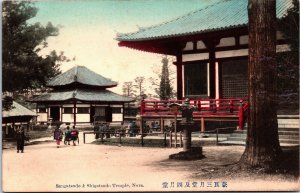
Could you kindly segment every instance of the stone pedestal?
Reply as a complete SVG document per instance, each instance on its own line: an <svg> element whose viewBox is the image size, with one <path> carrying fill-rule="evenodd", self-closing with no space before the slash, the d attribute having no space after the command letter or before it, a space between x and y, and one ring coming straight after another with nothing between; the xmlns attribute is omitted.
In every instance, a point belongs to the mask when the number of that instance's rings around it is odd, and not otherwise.
<svg viewBox="0 0 300 193"><path fill-rule="evenodd" d="M194 160L201 159L205 157L202 152L202 147L190 147L192 148L188 151L183 151L176 154L171 154L169 157L169 159L180 160Z"/></svg>
<svg viewBox="0 0 300 193"><path fill-rule="evenodd" d="M185 151L189 151L191 148L191 131L194 125L194 124L193 120L192 122L180 122L179 125L183 130L183 150Z"/></svg>
<svg viewBox="0 0 300 193"><path fill-rule="evenodd" d="M191 138L191 131L194 126L194 122L192 121L190 122L182 122L179 124L180 126L183 130L183 151L176 154L173 154L169 156L169 159L184 160L192 160L201 159L204 157L202 153L202 147L192 147Z"/></svg>

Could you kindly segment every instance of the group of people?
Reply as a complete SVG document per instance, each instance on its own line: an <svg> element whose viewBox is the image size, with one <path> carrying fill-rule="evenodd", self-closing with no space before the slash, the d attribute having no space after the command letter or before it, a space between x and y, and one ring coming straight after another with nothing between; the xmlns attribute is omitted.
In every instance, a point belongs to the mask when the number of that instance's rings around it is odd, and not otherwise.
<svg viewBox="0 0 300 193"><path fill-rule="evenodd" d="M75 129L75 127L74 125L71 131L69 126L66 127L66 130L64 134L62 130L59 125L57 127L54 131L53 137L56 141L57 147L58 149L63 138L63 135L65 135L64 140L65 145L67 142L69 146L70 145L70 141L74 141L73 142L74 147L76 145L75 141L79 139L78 138L79 131Z"/></svg>
<svg viewBox="0 0 300 193"><path fill-rule="evenodd" d="M109 130L109 126L105 123L100 123L96 122L94 126L94 132L107 132ZM99 133L95 133L95 139L98 139L100 135ZM108 137L108 135L105 136Z"/></svg>

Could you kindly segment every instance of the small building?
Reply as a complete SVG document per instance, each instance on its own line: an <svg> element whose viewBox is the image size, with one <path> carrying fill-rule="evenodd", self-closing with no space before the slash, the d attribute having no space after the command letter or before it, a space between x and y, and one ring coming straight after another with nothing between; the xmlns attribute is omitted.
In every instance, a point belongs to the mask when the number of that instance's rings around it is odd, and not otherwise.
<svg viewBox="0 0 300 193"><path fill-rule="evenodd" d="M239 116L240 121L239 126L241 128L244 122L243 113L238 115L238 111L233 112L235 107L241 105L246 112L248 105L247 101L248 79L248 43L249 39L248 32L248 11L247 13L248 0L219 0L213 4L201 9L192 12L172 20L156 25L141 28L137 31L132 33L119 33L116 38L121 46L148 52L175 56L176 60L175 64L177 69L177 99L181 100L188 97L194 105L198 106L199 112L195 112L202 123L202 131L204 128L204 118L208 119L213 118L223 119L226 116L230 117L231 115ZM277 18L282 18L293 5L291 0L276 0L276 10ZM276 49L278 54L286 52L290 50L288 43L280 31L277 31L277 45ZM148 102L142 104L146 110L142 116L147 117L147 110L152 109L152 116L158 116L160 106L155 103L151 104ZM161 106L162 111L166 110L166 105ZM219 104L222 103L223 107Z"/></svg>
<svg viewBox="0 0 300 193"><path fill-rule="evenodd" d="M29 123L33 120L33 118L37 116L38 115L34 112L30 110L25 107L14 101L13 102L12 107L10 110L6 111L2 111L2 130L3 138L10 138L14 137L15 131L15 129L21 125L23 125L27 127L28 130Z"/></svg>
<svg viewBox="0 0 300 193"><path fill-rule="evenodd" d="M124 119L123 111L124 109L124 104L133 101L133 99L115 93L106 89L117 86L117 82L112 81L94 72L83 66L76 66L50 80L47 84L48 87L53 89L51 91L31 99L30 101L37 103L36 111L38 116L37 121L40 122L46 122L51 119L54 122L71 123L75 125L78 124L92 124L96 121L122 123Z"/></svg>

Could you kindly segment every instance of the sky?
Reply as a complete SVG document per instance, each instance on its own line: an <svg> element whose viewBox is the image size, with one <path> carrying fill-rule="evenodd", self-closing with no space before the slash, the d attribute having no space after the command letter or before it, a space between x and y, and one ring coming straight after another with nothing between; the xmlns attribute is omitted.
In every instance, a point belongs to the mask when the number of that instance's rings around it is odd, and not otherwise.
<svg viewBox="0 0 300 193"><path fill-rule="evenodd" d="M182 15L199 9L211 4L214 0L113 0L44 0L42 1L36 1L34 4L39 10L36 16L28 22L32 23L39 22L45 26L49 21L56 26L60 26L59 35L54 37L49 37L47 40L49 46L40 53L45 56L52 50L63 51L66 56L71 59L75 57L75 61L64 63L60 67L63 72L77 65L82 65L103 76L119 83L117 87L110 90L122 95L122 86L125 81L133 81L136 76L144 76L146 79L146 93L154 93L150 88L150 83L147 78L158 76L153 72L153 68L161 68L161 55L140 51L118 46L118 42L114 39L117 33L126 33L138 31L138 27L145 27L161 23L178 17Z"/></svg>

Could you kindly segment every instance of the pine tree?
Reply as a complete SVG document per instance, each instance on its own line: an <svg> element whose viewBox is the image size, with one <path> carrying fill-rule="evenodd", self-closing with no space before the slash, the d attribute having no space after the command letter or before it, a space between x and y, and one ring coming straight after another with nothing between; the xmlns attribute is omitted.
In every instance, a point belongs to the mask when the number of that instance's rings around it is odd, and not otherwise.
<svg viewBox="0 0 300 193"><path fill-rule="evenodd" d="M2 6L2 11L3 47L2 48L3 60L2 70L3 76L2 75L3 91L11 92L43 87L49 79L59 74L60 72L58 62L68 60L61 51L60 55L54 51L43 57L38 54L43 48L47 47L46 39L50 36L57 36L59 29L51 24L50 21L45 27L39 23L29 24L28 20L36 16L38 10L30 1L3 1Z"/></svg>
<svg viewBox="0 0 300 193"><path fill-rule="evenodd" d="M169 74L168 63L169 61L167 57L163 57L162 60L162 65L163 63L162 70L160 84L159 90L159 94L160 100L169 100L171 98L172 94L172 88L170 83Z"/></svg>

